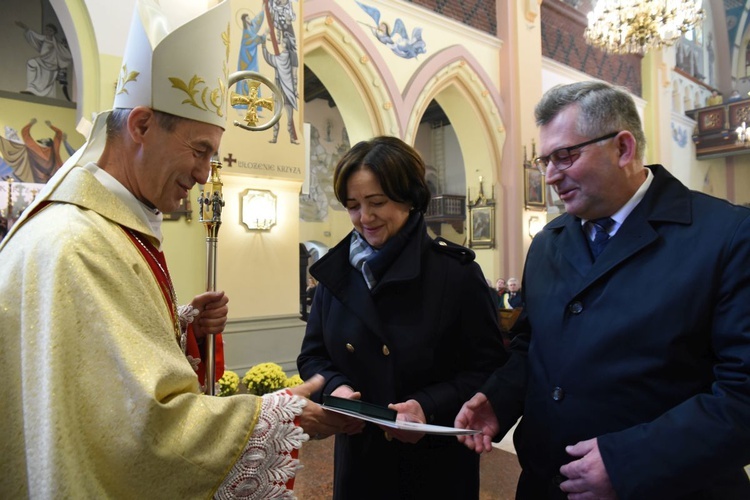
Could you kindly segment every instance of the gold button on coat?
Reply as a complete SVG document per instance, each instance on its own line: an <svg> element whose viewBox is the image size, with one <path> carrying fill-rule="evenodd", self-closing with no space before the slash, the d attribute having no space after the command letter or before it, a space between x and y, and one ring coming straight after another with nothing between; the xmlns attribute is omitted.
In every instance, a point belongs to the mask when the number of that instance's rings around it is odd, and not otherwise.
<svg viewBox="0 0 750 500"><path fill-rule="evenodd" d="M385 356L387 356L390 354L389 347L388 349L387 345L383 345L382 351Z"/></svg>
<svg viewBox="0 0 750 500"><path fill-rule="evenodd" d="M351 343L347 343L346 345L346 349L351 353L353 353L355 351L354 347Z"/></svg>

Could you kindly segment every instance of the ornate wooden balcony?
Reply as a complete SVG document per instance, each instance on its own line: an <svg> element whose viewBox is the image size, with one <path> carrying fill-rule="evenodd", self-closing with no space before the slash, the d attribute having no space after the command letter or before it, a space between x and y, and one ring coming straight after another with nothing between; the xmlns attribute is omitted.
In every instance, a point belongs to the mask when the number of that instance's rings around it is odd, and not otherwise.
<svg viewBox="0 0 750 500"><path fill-rule="evenodd" d="M750 126L750 99L741 100L687 111L685 113L697 122L692 138L696 146L696 158L701 159L706 159L737 155L742 155L750 153L750 142L738 142L736 129L742 126L743 122Z"/></svg>
<svg viewBox="0 0 750 500"><path fill-rule="evenodd" d="M466 196L450 195L445 194L432 197L427 211L425 215L425 220L432 231L437 235L441 235L441 228L442 224L451 224L455 231L462 235L464 231L464 226L466 219Z"/></svg>

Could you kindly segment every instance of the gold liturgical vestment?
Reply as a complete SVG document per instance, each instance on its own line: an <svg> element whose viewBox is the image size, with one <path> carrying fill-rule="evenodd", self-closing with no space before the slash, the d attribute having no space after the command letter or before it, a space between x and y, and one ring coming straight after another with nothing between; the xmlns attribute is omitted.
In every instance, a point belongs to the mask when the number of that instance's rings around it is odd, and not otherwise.
<svg viewBox="0 0 750 500"><path fill-rule="evenodd" d="M28 220L20 220L0 246L0 327L2 331L0 401L0 433L3 443L0 458L0 498L199 498L235 496L234 490L245 488L257 495L251 498L280 498L290 494L282 485L293 477L297 464L288 453L308 438L292 421L306 403L300 398L279 394L262 398L244 395L223 398L201 395L197 377L175 338L174 318L147 263L122 230L128 227L159 245L149 226L83 167L65 165L39 196L50 202Z"/></svg>

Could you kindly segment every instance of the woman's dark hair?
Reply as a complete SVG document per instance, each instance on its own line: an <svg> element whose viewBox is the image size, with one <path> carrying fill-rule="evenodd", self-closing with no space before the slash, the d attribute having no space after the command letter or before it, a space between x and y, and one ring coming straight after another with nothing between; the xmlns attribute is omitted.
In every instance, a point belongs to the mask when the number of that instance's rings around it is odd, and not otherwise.
<svg viewBox="0 0 750 500"><path fill-rule="evenodd" d="M348 180L353 173L365 168L374 173L387 197L397 202L404 203L423 213L428 209L431 196L425 177L425 164L416 150L398 138L390 136L380 136L367 141L358 142L344 155L337 165L334 172L334 192L339 202L346 206Z"/></svg>

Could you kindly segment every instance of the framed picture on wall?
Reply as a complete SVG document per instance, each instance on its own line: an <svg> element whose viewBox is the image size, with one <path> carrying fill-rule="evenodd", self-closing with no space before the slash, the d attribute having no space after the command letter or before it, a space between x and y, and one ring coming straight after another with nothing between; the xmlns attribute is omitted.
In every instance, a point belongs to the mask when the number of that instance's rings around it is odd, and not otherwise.
<svg viewBox="0 0 750 500"><path fill-rule="evenodd" d="M469 246L472 248L490 248L494 247L494 206L482 206L478 207L470 207L469 236Z"/></svg>
<svg viewBox="0 0 750 500"><path fill-rule="evenodd" d="M546 205L545 192L545 187L544 178L541 173L537 169L532 167L533 168L524 168L525 174L524 180L525 206L530 209L545 209Z"/></svg>

